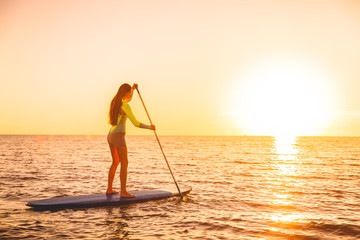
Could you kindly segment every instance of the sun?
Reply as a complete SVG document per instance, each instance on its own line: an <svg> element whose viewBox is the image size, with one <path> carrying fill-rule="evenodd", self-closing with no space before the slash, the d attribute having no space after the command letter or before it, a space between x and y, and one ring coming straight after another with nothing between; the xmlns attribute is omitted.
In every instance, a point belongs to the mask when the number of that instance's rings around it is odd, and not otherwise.
<svg viewBox="0 0 360 240"><path fill-rule="evenodd" d="M293 136L315 135L320 134L322 130L326 127L333 117L333 103L334 99L331 88L331 79L327 73L310 61L306 61L302 59L288 58L273 58L266 61L259 62L251 67L247 73L242 75L238 80L237 86L233 90L231 103L233 103L232 111L236 117L239 126L245 134L252 135Z"/></svg>

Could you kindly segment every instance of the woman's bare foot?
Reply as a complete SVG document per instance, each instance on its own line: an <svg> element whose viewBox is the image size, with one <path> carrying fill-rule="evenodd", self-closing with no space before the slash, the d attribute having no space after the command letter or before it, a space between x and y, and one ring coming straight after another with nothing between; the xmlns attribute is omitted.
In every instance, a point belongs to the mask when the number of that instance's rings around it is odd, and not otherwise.
<svg viewBox="0 0 360 240"><path fill-rule="evenodd" d="M136 197L136 195L128 193L129 192L122 192L120 195L120 197L132 198Z"/></svg>
<svg viewBox="0 0 360 240"><path fill-rule="evenodd" d="M109 188L106 192L106 194L111 194L118 193L120 192L113 190L109 190Z"/></svg>

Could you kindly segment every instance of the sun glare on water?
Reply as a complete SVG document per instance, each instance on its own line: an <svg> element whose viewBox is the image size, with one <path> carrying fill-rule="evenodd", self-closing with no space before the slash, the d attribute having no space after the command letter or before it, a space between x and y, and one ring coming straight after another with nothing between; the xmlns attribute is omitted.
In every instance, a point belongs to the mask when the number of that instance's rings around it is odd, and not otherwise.
<svg viewBox="0 0 360 240"><path fill-rule="evenodd" d="M278 59L272 59L256 64L245 74L241 76L236 87L231 91L237 91L232 94L232 102L234 105L231 113L236 116L240 128L244 134L253 135L269 135L281 137L287 137L303 135L312 135L321 134L321 132L332 119L333 107L333 97L331 94L331 79L326 73L316 68L314 64L308 63L302 60L287 58L282 58Z"/></svg>

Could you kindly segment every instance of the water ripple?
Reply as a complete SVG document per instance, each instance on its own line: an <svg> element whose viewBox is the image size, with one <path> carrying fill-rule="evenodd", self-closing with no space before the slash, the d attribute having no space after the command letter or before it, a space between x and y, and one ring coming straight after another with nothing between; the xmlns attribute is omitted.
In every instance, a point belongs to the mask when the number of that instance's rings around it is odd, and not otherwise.
<svg viewBox="0 0 360 240"><path fill-rule="evenodd" d="M25 206L25 202L37 199L97 193L106 191L107 173L111 160L105 136L0 136L0 232L1 238L8 239L20 238L25 239L176 239L344 239L360 239L360 189L359 185L360 159L359 154L360 138L300 137L291 142L280 142L272 137L196 137L160 136L166 154L180 185L192 185L193 191L184 202L174 198L126 206L83 209L67 209L52 211L33 211ZM165 189L176 190L154 136L127 136L129 163L128 189ZM119 177L117 173L114 183L118 189Z"/></svg>

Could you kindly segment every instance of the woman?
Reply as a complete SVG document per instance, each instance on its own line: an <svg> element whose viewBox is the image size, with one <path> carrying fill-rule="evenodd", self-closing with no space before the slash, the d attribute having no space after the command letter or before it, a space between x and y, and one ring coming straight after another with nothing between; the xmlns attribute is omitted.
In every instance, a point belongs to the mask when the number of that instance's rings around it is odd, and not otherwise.
<svg viewBox="0 0 360 240"><path fill-rule="evenodd" d="M117 93L111 102L109 114L109 123L112 125L108 134L107 140L109 144L112 157L112 164L109 171L108 180L108 186L106 194L119 193L113 189L113 182L117 167L121 163L120 175L120 179L121 187L120 197L135 197L135 195L128 193L126 189L127 175L128 160L127 153L127 148L125 140L125 126L127 118L137 127L155 130L155 125L148 126L136 120L128 103L131 101L134 89L138 87L135 83L132 87L128 84L122 84Z"/></svg>

